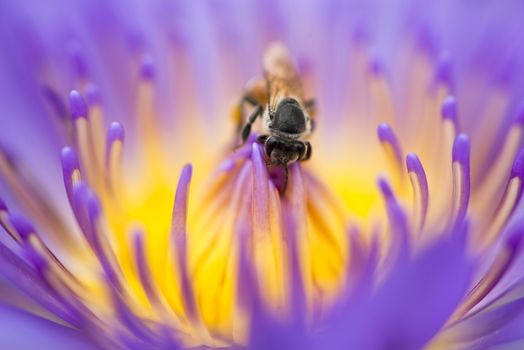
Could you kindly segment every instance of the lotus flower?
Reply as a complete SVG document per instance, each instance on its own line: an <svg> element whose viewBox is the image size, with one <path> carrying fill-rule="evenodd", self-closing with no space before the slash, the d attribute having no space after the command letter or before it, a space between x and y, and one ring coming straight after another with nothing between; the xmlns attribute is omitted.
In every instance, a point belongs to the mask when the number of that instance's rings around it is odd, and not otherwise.
<svg viewBox="0 0 524 350"><path fill-rule="evenodd" d="M12 349L172 349L197 348L301 349L482 349L499 345L517 347L524 335L524 303L521 243L524 231L520 202L524 176L524 152L520 150L524 127L524 108L518 106L523 90L522 6L519 2L395 1L151 1L5 1L0 4L0 126L0 204L1 348ZM261 74L262 54L272 45L278 45L293 58L308 96L317 99L316 129L310 141L314 150L311 161L290 164L287 190L283 191L283 174L280 168L268 166L256 132L241 146L233 118L247 81Z"/></svg>

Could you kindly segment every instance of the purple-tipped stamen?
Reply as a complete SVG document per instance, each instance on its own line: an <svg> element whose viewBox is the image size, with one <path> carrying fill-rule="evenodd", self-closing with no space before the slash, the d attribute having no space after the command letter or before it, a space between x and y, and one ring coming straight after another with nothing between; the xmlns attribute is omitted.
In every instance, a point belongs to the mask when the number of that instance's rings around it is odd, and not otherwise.
<svg viewBox="0 0 524 350"><path fill-rule="evenodd" d="M394 154L395 160L398 166L401 166L402 162L402 150L400 144L391 127L387 123L382 123L377 127L377 132L380 142L390 145L392 149Z"/></svg>
<svg viewBox="0 0 524 350"><path fill-rule="evenodd" d="M171 231L171 239L175 253L178 269L179 281L186 313L191 323L197 322L197 308L195 298L191 281L190 281L187 263L187 209L189 197L189 188L192 176L192 166L188 163L182 170L177 187L173 209Z"/></svg>
<svg viewBox="0 0 524 350"><path fill-rule="evenodd" d="M25 248L35 252L38 256L37 260L39 264L38 266L41 267L52 262L57 267L66 273L70 277L77 282L79 282L73 274L68 270L65 267L42 240L32 223L27 219L20 215L9 213L8 218L9 222L14 229L22 239L22 244ZM33 244L35 244L39 246L41 250L37 253Z"/></svg>
<svg viewBox="0 0 524 350"><path fill-rule="evenodd" d="M346 279L346 290L344 294L348 295L351 291L361 283L366 273L365 269L368 257L368 253L366 250L365 244L362 240L361 233L356 227L350 227L347 229L348 243L348 251L351 257L348 261L348 265L346 269L347 274Z"/></svg>
<svg viewBox="0 0 524 350"><path fill-rule="evenodd" d="M73 324L77 321L67 309L64 304L59 302L56 296L43 279L41 274L33 267L5 245L0 242L0 271L4 279L13 285L45 309L51 312L64 320Z"/></svg>
<svg viewBox="0 0 524 350"><path fill-rule="evenodd" d="M388 182L384 177L380 176L377 181L378 186L384 198L385 202L393 238L393 242L385 261L388 263L401 262L408 258L410 250L409 244L410 234L405 213L399 204Z"/></svg>
<svg viewBox="0 0 524 350"><path fill-rule="evenodd" d="M445 52L440 55L438 60L437 67L435 74L435 83L446 86L452 93L454 90L454 83L452 71L452 61L449 53Z"/></svg>
<svg viewBox="0 0 524 350"><path fill-rule="evenodd" d="M426 25L421 25L417 30L416 36L416 40L417 48L419 49L430 57L435 57L438 51L437 39L435 35L430 28Z"/></svg>
<svg viewBox="0 0 524 350"><path fill-rule="evenodd" d="M78 158L75 151L70 147L67 146L62 149L61 156L62 167L65 175L66 173L70 176L75 170L79 169L79 163Z"/></svg>
<svg viewBox="0 0 524 350"><path fill-rule="evenodd" d="M505 191L499 204L498 205L496 210L491 218L488 229L484 236L484 247L495 240L500 231L504 228L508 221L512 216L522 196L523 191L524 169L524 149L521 150L515 159L512 168L511 175L507 183Z"/></svg>
<svg viewBox="0 0 524 350"><path fill-rule="evenodd" d="M385 68L383 63L379 58L375 57L369 62L369 72L374 76L380 76L385 75Z"/></svg>
<svg viewBox="0 0 524 350"><path fill-rule="evenodd" d="M153 57L149 55L146 55L142 60L140 68L140 77L146 80L151 80L155 78L155 65Z"/></svg>
<svg viewBox="0 0 524 350"><path fill-rule="evenodd" d="M73 211L81 230L90 246L93 250L98 258L107 278L115 288L121 290L120 275L119 267L115 262L115 258L105 235L99 231L99 220L101 220L101 208L98 199L93 191L83 182L80 182L74 186L73 193Z"/></svg>
<svg viewBox="0 0 524 350"><path fill-rule="evenodd" d="M453 146L452 156L453 162L458 162L461 164L469 167L470 147L470 143L469 138L466 134L462 133L456 137Z"/></svg>
<svg viewBox="0 0 524 350"><path fill-rule="evenodd" d="M79 118L87 118L88 112L88 108L86 103L84 99L81 95L77 90L72 90L70 93L70 109L73 120L75 120Z"/></svg>
<svg viewBox="0 0 524 350"><path fill-rule="evenodd" d="M396 200L394 196L393 192L389 184L385 178L381 176L380 176L377 181L380 190L386 201L395 200Z"/></svg>
<svg viewBox="0 0 524 350"><path fill-rule="evenodd" d="M119 168L119 162L121 162L121 147L117 147L124 142L125 134L124 128L121 124L117 122L113 122L108 130L106 140L105 161L104 159L105 168L107 169L110 186L114 192L117 186L118 178L119 174L117 173Z"/></svg>
<svg viewBox="0 0 524 350"><path fill-rule="evenodd" d="M91 245L93 244L93 239L90 233L88 225L88 218L84 209L84 203L86 202L88 190L88 186L82 181L81 181L73 186L72 199L72 209L78 224L88 243Z"/></svg>
<svg viewBox="0 0 524 350"><path fill-rule="evenodd" d="M22 239L16 231L12 226L9 221L9 212L7 207L4 201L0 198L0 227L2 227L9 235L13 240L19 244L23 243L22 242Z"/></svg>
<svg viewBox="0 0 524 350"><path fill-rule="evenodd" d="M237 233L239 249L238 276L238 280L242 282L237 284L237 291L240 305L244 306L247 310L252 309L253 314L258 314L261 310L259 291L260 290L256 279L256 274L251 263L252 261L249 246L249 241L250 227L244 219L238 224Z"/></svg>
<svg viewBox="0 0 524 350"><path fill-rule="evenodd" d="M87 66L82 47L80 43L76 41L71 41L68 45L67 49L70 61L71 66L73 70L74 76L77 79L86 79L88 71Z"/></svg>
<svg viewBox="0 0 524 350"><path fill-rule="evenodd" d="M304 203L297 203L301 198L301 194L305 192L303 179L298 166L290 166L290 180L292 184L290 191L292 202L288 203L288 206L296 206L294 210L289 210L289 214L285 218L285 231L289 244L289 252L290 280L291 308L291 324L301 329L305 326L304 321L304 315L306 299L299 255L299 227L298 223L301 216L297 216L298 212L296 210L299 206L303 208Z"/></svg>
<svg viewBox="0 0 524 350"><path fill-rule="evenodd" d="M522 125L523 123L524 125L524 101L522 101L519 105L517 111L515 119L515 122Z"/></svg>
<svg viewBox="0 0 524 350"><path fill-rule="evenodd" d="M454 184L453 191L452 225L461 225L465 217L467 212L470 194L470 144L469 137L461 132L456 138L453 145L452 155L453 163L458 165L459 169L453 169Z"/></svg>
<svg viewBox="0 0 524 350"><path fill-rule="evenodd" d="M521 181L524 180L524 149L521 149L514 161L511 171L511 178L513 178L517 177L521 179Z"/></svg>
<svg viewBox="0 0 524 350"><path fill-rule="evenodd" d="M33 224L28 220L24 217L20 215L10 213L8 219L10 223L18 233L24 242L28 239L31 234L35 234L35 230Z"/></svg>
<svg viewBox="0 0 524 350"><path fill-rule="evenodd" d="M524 190L524 148L519 151L519 152L513 163L511 173L510 180L514 178L518 178L520 181L520 187L517 196L518 199L516 200L515 207L517 205Z"/></svg>
<svg viewBox="0 0 524 350"><path fill-rule="evenodd" d="M269 219L270 218L269 211L269 194L267 170L263 159L261 147L256 143L252 143L252 155L251 157L253 165L253 194L254 198L253 207L253 223L256 233L264 235L268 233L270 224Z"/></svg>
<svg viewBox="0 0 524 350"><path fill-rule="evenodd" d="M421 232L424 226L426 221L429 204L429 191L427 179L426 174L420 161L417 155L413 153L409 153L406 157L406 164L408 172L415 174L418 181L415 183L412 181L413 190L419 192L420 194L419 222L417 229ZM414 208L415 211L419 208Z"/></svg>
<svg viewBox="0 0 524 350"><path fill-rule="evenodd" d="M135 336L144 343L137 342L137 340L133 338L134 344L138 350L143 347L158 345L158 336L150 329L147 326L143 321L143 319L136 315L131 309L125 299L125 294L118 290L110 287L109 290L115 311L119 319L126 328L128 332L123 335L132 338ZM109 281L108 285L111 285L111 281Z"/></svg>
<svg viewBox="0 0 524 350"><path fill-rule="evenodd" d="M524 223L521 219L511 228L509 233L504 240L504 244L501 246L500 250L488 269L483 275L482 279L473 287L465 300L457 311L455 315L454 319L464 315L486 297L501 280L509 270L513 264L517 256L520 249L524 233L523 225Z"/></svg>
<svg viewBox="0 0 524 350"><path fill-rule="evenodd" d="M70 204L73 204L73 174L75 171L79 171L79 161L75 151L69 147L63 147L61 154L61 158L63 178L64 184L66 191Z"/></svg>
<svg viewBox="0 0 524 350"><path fill-rule="evenodd" d="M123 126L118 122L113 122L108 130L107 143L109 145L116 141L120 141L123 142L125 137L125 132Z"/></svg>
<svg viewBox="0 0 524 350"><path fill-rule="evenodd" d="M155 288L150 267L147 260L144 243L144 235L142 231L138 230L133 234L133 247L134 255L139 277L144 290L148 298L155 306L159 304L159 297Z"/></svg>
<svg viewBox="0 0 524 350"><path fill-rule="evenodd" d="M457 105L456 98L453 96L448 96L444 101L442 104L441 109L441 114L443 119L448 119L452 121L455 125L457 122Z"/></svg>
<svg viewBox="0 0 524 350"><path fill-rule="evenodd" d="M102 217L101 205L96 195L92 190L88 188L84 200L83 206L87 214L88 224L88 229L92 238L92 247L99 260L107 278L114 288L122 293L122 273L112 250L105 232L100 232L99 223L103 218Z"/></svg>
<svg viewBox="0 0 524 350"><path fill-rule="evenodd" d="M100 105L101 103L101 95L98 87L94 84L91 83L87 86L86 91L86 99L88 106Z"/></svg>

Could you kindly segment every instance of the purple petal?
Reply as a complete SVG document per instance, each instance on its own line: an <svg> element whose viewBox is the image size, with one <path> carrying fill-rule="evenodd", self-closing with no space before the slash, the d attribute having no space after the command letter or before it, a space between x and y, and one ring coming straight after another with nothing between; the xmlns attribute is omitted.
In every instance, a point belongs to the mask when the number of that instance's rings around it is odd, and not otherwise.
<svg viewBox="0 0 524 350"><path fill-rule="evenodd" d="M467 289L471 275L471 264L466 260L463 232L442 238L424 251L412 261L396 265L390 274L374 295L349 305L345 312L346 317L322 338L323 348L338 349L420 349L440 330L457 306Z"/></svg>
<svg viewBox="0 0 524 350"><path fill-rule="evenodd" d="M485 349L495 345L515 340L524 338L524 319L523 315L524 307L524 297L520 296L513 300L504 304L492 307L497 303L504 298L508 298L509 292L502 295L490 303L486 311L476 313L459 322L453 324L442 331L437 340L436 344L452 342L456 344L461 344L462 348L475 349ZM522 282L514 286L515 291L522 288L523 284Z"/></svg>
<svg viewBox="0 0 524 350"><path fill-rule="evenodd" d="M99 348L81 332L25 312L6 305L0 304L0 347L3 349L54 349L75 349L79 350L96 349Z"/></svg>

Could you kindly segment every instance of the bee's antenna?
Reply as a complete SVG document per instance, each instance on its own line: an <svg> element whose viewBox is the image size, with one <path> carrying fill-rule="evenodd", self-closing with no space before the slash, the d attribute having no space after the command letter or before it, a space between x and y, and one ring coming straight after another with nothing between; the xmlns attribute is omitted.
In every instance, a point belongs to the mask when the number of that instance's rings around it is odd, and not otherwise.
<svg viewBox="0 0 524 350"><path fill-rule="evenodd" d="M284 184L281 191L281 195L284 195L287 188L288 180L288 167L286 163L284 166L284 173L285 177L284 180Z"/></svg>

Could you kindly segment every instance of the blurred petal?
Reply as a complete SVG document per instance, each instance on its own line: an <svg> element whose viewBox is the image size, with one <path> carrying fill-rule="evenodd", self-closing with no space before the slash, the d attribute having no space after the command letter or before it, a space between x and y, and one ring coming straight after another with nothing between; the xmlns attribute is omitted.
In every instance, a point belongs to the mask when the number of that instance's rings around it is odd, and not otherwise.
<svg viewBox="0 0 524 350"><path fill-rule="evenodd" d="M3 349L16 349L20 350L39 349L45 350L74 349L80 350L97 349L97 347L79 331L72 329L16 309L9 306L0 304L0 347Z"/></svg>
<svg viewBox="0 0 524 350"><path fill-rule="evenodd" d="M355 300L342 312L346 315L334 326L336 330L323 336L324 345L331 349L420 349L442 328L466 292L471 275L472 267L465 254L464 232L459 232L449 236L445 236L424 251L412 261L398 264L374 294L362 300Z"/></svg>

